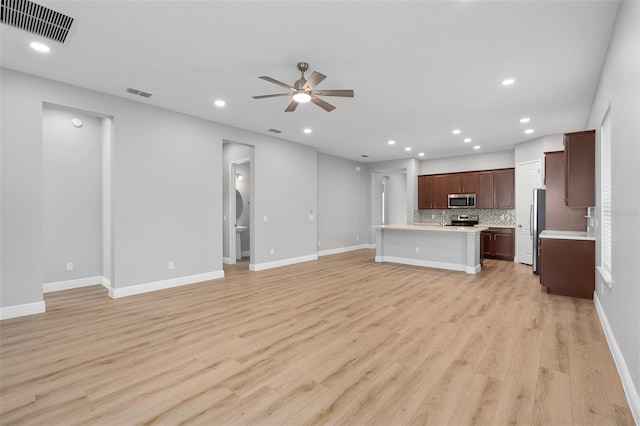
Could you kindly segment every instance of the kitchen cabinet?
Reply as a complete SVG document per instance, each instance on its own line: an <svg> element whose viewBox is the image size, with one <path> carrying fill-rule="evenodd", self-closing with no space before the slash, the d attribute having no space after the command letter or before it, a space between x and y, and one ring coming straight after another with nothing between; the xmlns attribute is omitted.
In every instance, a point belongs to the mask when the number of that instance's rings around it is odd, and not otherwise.
<svg viewBox="0 0 640 426"><path fill-rule="evenodd" d="M448 175L435 175L433 182L433 202L434 208L439 209L448 209Z"/></svg>
<svg viewBox="0 0 640 426"><path fill-rule="evenodd" d="M514 186L515 177L514 169L506 169L494 171L494 205L496 209L511 209L515 208L514 193Z"/></svg>
<svg viewBox="0 0 640 426"><path fill-rule="evenodd" d="M476 193L476 180L477 172L466 172L464 173L456 173L447 175L447 194L461 194Z"/></svg>
<svg viewBox="0 0 640 426"><path fill-rule="evenodd" d="M493 178L493 171L487 171L485 172L478 172L477 175L476 198L476 204L477 208L482 209L490 209L494 208L494 201Z"/></svg>
<svg viewBox="0 0 640 426"><path fill-rule="evenodd" d="M476 206L480 209L511 209L515 208L515 203L514 190L515 186L514 181L514 169L503 169L498 170L478 172L476 178Z"/></svg>
<svg viewBox="0 0 640 426"><path fill-rule="evenodd" d="M586 208L571 208L566 205L565 200L565 151L545 152L545 169L546 203L545 219L546 223L545 228L552 230L575 231L582 231L586 230Z"/></svg>
<svg viewBox="0 0 640 426"><path fill-rule="evenodd" d="M565 205L574 208L595 206L595 130L588 131L570 133L564 134L565 168Z"/></svg>
<svg viewBox="0 0 640 426"><path fill-rule="evenodd" d="M469 172L461 174L461 183L460 192L468 194L472 193L476 193L477 187L477 172Z"/></svg>
<svg viewBox="0 0 640 426"><path fill-rule="evenodd" d="M486 258L513 261L515 254L515 232L513 228L490 228L486 231L483 231L481 235L481 248L483 257Z"/></svg>
<svg viewBox="0 0 640 426"><path fill-rule="evenodd" d="M465 194L476 194L476 208L483 209L514 209L514 169L500 169L487 171L418 176L418 209L448 209L448 194L460 193Z"/></svg>
<svg viewBox="0 0 640 426"><path fill-rule="evenodd" d="M542 284L547 288L550 294L554 294L585 299L593 299L595 284L595 241L589 240L578 240L564 239L542 238L540 255L541 259L540 279Z"/></svg>
<svg viewBox="0 0 640 426"><path fill-rule="evenodd" d="M418 176L418 209L446 209L448 206L448 179L447 175L429 175L425 176Z"/></svg>
<svg viewBox="0 0 640 426"><path fill-rule="evenodd" d="M418 176L418 209L429 209L433 208L433 176Z"/></svg>

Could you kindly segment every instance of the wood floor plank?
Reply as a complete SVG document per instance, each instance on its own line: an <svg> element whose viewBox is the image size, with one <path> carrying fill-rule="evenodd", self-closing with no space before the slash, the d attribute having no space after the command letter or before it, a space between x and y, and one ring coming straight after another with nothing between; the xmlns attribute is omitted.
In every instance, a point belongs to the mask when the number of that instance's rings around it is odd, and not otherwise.
<svg viewBox="0 0 640 426"><path fill-rule="evenodd" d="M388 263L375 263L372 250L358 250L299 264L251 273L245 260L224 269L226 278L113 300L101 285L45 294L47 313L2 321L0 328L0 425L60 424L69 425L103 424L322 425L489 424L634 424L621 384L592 302L548 295L528 266L489 259L479 275Z"/></svg>

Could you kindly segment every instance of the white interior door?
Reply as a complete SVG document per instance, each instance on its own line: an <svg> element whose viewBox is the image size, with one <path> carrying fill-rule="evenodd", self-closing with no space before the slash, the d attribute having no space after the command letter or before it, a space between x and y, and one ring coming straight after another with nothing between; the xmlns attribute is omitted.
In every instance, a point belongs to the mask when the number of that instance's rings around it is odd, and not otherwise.
<svg viewBox="0 0 640 426"><path fill-rule="evenodd" d="M530 228L530 214L533 196L533 189L542 187L541 168L541 161L537 160L532 162L523 163L516 165L516 178L517 182L516 197L516 220L517 224L516 233L516 253L518 262L531 265L533 261L533 241Z"/></svg>

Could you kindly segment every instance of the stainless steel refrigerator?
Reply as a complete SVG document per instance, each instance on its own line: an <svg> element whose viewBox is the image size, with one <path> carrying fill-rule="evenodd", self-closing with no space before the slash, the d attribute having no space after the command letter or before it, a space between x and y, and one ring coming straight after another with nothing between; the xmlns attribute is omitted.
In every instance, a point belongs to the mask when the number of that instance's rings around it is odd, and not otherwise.
<svg viewBox="0 0 640 426"><path fill-rule="evenodd" d="M540 252L540 240L539 235L545 228L545 212L546 190L544 189L537 188L533 190L533 199L530 212L530 230L533 241L533 248L532 252L533 256L532 263L533 273L538 274L540 273L540 260L539 256Z"/></svg>

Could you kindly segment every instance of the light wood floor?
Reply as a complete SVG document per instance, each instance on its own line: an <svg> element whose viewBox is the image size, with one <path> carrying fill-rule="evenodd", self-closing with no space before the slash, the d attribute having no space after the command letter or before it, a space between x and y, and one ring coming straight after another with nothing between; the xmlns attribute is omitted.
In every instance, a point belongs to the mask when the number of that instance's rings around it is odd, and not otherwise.
<svg viewBox="0 0 640 426"><path fill-rule="evenodd" d="M288 267L249 273L245 266L225 268L225 279L114 300L99 286L46 294L47 313L1 322L1 424L178 424L239 425L243 424L292 425L318 424L381 425L428 424L440 425L495 424L583 425L634 424L622 388L592 302L546 295L527 266L500 261L488 261L479 275L374 262L372 250L361 250Z"/></svg>

